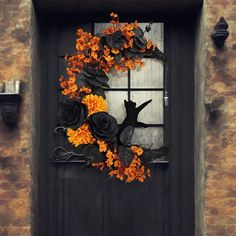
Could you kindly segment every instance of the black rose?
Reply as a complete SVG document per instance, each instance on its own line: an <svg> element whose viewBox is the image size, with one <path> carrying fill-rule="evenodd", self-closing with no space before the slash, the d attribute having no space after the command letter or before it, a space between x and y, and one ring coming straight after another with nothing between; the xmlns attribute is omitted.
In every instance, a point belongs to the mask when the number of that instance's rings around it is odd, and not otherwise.
<svg viewBox="0 0 236 236"><path fill-rule="evenodd" d="M108 141L112 140L115 136L116 135L118 126L117 123L116 119L112 116L105 112L99 112L90 116L89 122L90 124L90 129L92 133L97 139L101 139L107 141Z"/></svg>
<svg viewBox="0 0 236 236"><path fill-rule="evenodd" d="M95 69L95 67L87 64L84 67L83 75L81 75L80 79L85 80L90 86L94 86L104 88L109 88L108 84L107 83L109 79L105 72L101 69Z"/></svg>
<svg viewBox="0 0 236 236"><path fill-rule="evenodd" d="M125 42L125 39L122 32L120 31L115 31L115 32L106 36L107 40L107 43L110 48L121 49Z"/></svg>
<svg viewBox="0 0 236 236"><path fill-rule="evenodd" d="M86 120L88 112L86 106L78 101L66 100L66 101L60 104L58 115L58 120L60 124L61 125L65 127L77 127L79 126Z"/></svg>

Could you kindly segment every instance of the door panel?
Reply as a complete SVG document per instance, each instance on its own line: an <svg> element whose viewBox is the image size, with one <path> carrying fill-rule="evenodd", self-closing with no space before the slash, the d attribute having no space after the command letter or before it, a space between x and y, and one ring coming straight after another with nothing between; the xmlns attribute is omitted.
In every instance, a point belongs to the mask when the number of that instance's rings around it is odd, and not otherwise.
<svg viewBox="0 0 236 236"><path fill-rule="evenodd" d="M193 186L192 178L193 174L192 150L191 135L191 121L186 122L187 118L192 115L191 103L193 99L190 94L192 90L193 66L186 58L181 57L184 63L179 62L175 65L178 56L173 57L173 49L180 46L183 38L190 40L187 46L192 57L192 32L181 29L172 30L172 24L165 25L165 37L170 35L173 39L165 44L165 51L170 59L167 85L163 82L156 80L155 73L151 73L144 85L138 76L137 83L131 83L132 87L136 89L144 86L150 89L168 87L172 99L176 99L169 108L163 110L163 106L153 106L149 112L154 112L155 121L147 117L140 117L148 123L165 123L165 135L162 127L151 127L145 130L137 129L138 137L140 142L149 144L152 139L154 143L153 147L159 147L165 139L166 144L173 145L174 153L171 157L171 167L160 165L151 165L152 177L144 183L135 183L125 184L109 178L94 168L85 168L78 164L52 164L49 158L55 147L59 145L69 147L67 143L62 136L64 134L53 135L53 131L56 126L56 118L58 103L64 99L60 94L58 79L60 75L64 73L65 69L63 58L66 54L73 54L75 50L74 46L76 29L81 27L90 32L94 28L92 24L69 20L62 23L57 19L51 18L46 24L42 23L42 48L41 52L42 64L42 85L41 90L43 95L41 99L42 108L41 121L41 158L38 163L39 167L38 206L38 219L36 235L43 236L143 236L189 236L194 235ZM120 101L130 98L141 102L150 98L144 93L137 96L134 91L129 94L125 91L108 91L107 95L109 106L114 109L111 113L118 109L111 97L120 97ZM157 100L156 104L163 103L162 91L150 91L150 97ZM111 88L127 88L127 83L124 79L122 82L115 81L111 84ZM184 89L184 93L190 100L186 105L183 101L183 88L185 82L190 89L187 93ZM117 118L121 122L125 114L120 103L121 112ZM163 76L164 70L161 65L157 65L159 76ZM162 118L161 113L155 113L159 108L165 114ZM178 53L183 54L186 48L180 48ZM152 136L148 141L145 137L151 132ZM155 64L150 63L147 68L153 68ZM183 116L186 125L183 132ZM189 66L188 70L184 72L184 66ZM127 78L128 74L124 74L121 78ZM186 143L186 135L191 136ZM185 150L184 144L189 145ZM186 176L190 180L183 180ZM153 82L148 81L152 77ZM169 83L176 80L173 84ZM186 222L190 223L187 227Z"/></svg>

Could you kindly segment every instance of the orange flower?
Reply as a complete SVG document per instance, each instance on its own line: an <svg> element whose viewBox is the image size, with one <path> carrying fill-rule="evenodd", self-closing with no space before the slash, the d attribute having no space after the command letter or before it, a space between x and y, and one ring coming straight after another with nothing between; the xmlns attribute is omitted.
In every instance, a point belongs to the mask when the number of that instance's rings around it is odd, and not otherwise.
<svg viewBox="0 0 236 236"><path fill-rule="evenodd" d="M120 52L119 49L113 49L110 51L114 54L118 54Z"/></svg>
<svg viewBox="0 0 236 236"><path fill-rule="evenodd" d="M83 92L87 94L90 94L91 92L91 88L83 87L82 86L79 90L79 92L83 93L81 92Z"/></svg>
<svg viewBox="0 0 236 236"><path fill-rule="evenodd" d="M139 26L137 20L134 22L134 29L137 29Z"/></svg>
<svg viewBox="0 0 236 236"><path fill-rule="evenodd" d="M99 50L99 46L96 44L92 46L91 49L93 51L98 51Z"/></svg>
<svg viewBox="0 0 236 236"><path fill-rule="evenodd" d="M116 14L113 12L109 15L114 18L118 18L118 14Z"/></svg>
<svg viewBox="0 0 236 236"><path fill-rule="evenodd" d="M104 56L105 60L109 62L110 62L114 61L114 57L113 57L109 55L108 56Z"/></svg>
<svg viewBox="0 0 236 236"><path fill-rule="evenodd" d="M135 28L134 27L132 24L126 23L125 23L125 30L130 31L131 31Z"/></svg>
<svg viewBox="0 0 236 236"><path fill-rule="evenodd" d="M140 48L140 53L142 53L146 51L145 47L144 49L143 47L141 50Z"/></svg>
<svg viewBox="0 0 236 236"><path fill-rule="evenodd" d="M118 157L115 149L114 153L110 150L108 150L106 154L107 160L106 161L106 165L109 167L113 166L114 162L119 159L118 158Z"/></svg>
<svg viewBox="0 0 236 236"><path fill-rule="evenodd" d="M104 141L97 140L97 142L99 146L99 151L102 152L106 152L107 150L108 144Z"/></svg>
<svg viewBox="0 0 236 236"><path fill-rule="evenodd" d="M100 42L100 38L96 36L94 36L91 40L91 42L95 43L99 43Z"/></svg>
<svg viewBox="0 0 236 236"><path fill-rule="evenodd" d="M121 164L120 160L116 160L114 163L114 167L121 168Z"/></svg>
<svg viewBox="0 0 236 236"><path fill-rule="evenodd" d="M98 163L93 163L91 164L92 166L100 169L101 172L104 168L105 166L105 163L104 162L100 162Z"/></svg>
<svg viewBox="0 0 236 236"><path fill-rule="evenodd" d="M92 135L90 131L89 132L89 128L88 124L84 124L81 126L76 130L74 130L70 128L67 129L67 134L69 142L71 143L76 147L77 147L82 144L91 144L95 142L96 140Z"/></svg>
<svg viewBox="0 0 236 236"><path fill-rule="evenodd" d="M104 49L104 55L107 56L109 55L110 51L110 50L105 44Z"/></svg>
<svg viewBox="0 0 236 236"><path fill-rule="evenodd" d="M101 96L90 94L83 98L82 103L86 105L88 109L88 115L90 115L99 112L107 112L108 109L107 106L106 100Z"/></svg>
<svg viewBox="0 0 236 236"><path fill-rule="evenodd" d="M63 96L64 95L67 95L71 93L73 93L77 91L78 87L76 84L72 84L74 85L69 86L62 91Z"/></svg>
<svg viewBox="0 0 236 236"><path fill-rule="evenodd" d="M131 70L135 69L135 64L133 60L131 59L130 59L125 62L125 66Z"/></svg>
<svg viewBox="0 0 236 236"><path fill-rule="evenodd" d="M115 28L114 26L111 26L107 28L104 30L104 33L107 35L114 33L116 29Z"/></svg>
<svg viewBox="0 0 236 236"><path fill-rule="evenodd" d="M95 52L91 52L91 57L96 60L98 58L98 54Z"/></svg>
<svg viewBox="0 0 236 236"><path fill-rule="evenodd" d="M147 40L147 47L146 45L147 49L150 49L152 45L152 41L151 40Z"/></svg>
<svg viewBox="0 0 236 236"><path fill-rule="evenodd" d="M141 156L143 153L143 149L139 147L135 146L131 146L131 151L132 149L133 153L139 155L137 156Z"/></svg>

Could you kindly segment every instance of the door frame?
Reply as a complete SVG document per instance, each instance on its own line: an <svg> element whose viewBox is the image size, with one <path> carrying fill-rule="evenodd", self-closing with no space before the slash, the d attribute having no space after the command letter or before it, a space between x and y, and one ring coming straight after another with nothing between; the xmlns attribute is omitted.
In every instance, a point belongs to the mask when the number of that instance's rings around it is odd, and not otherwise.
<svg viewBox="0 0 236 236"><path fill-rule="evenodd" d="M173 184L170 187L167 182L164 187L170 194L165 204L171 204L172 208L168 214L170 219L166 216L167 223L165 231L167 236L185 236L194 235L194 224L195 220L194 211L194 41L196 21L196 17L192 17L187 23L183 24L183 19L179 18L178 21L174 21L164 20L165 26L165 41L164 46L168 61L167 86L170 99L170 105L166 111L166 127L165 140L171 145L172 151L170 169L166 174ZM34 217L34 235L47 235L47 231L42 231L45 225L45 218L52 216L46 214L49 204L45 193L50 192L49 186L45 185L47 177L47 173L42 176L42 170L48 168L49 160L43 161L42 157L49 155L46 149L48 133L44 131L49 130L47 122L44 118L47 111L45 104L48 102L46 96L40 96L40 114L38 118L39 125L40 139L39 145L40 149L39 158L41 158L37 166L37 175L36 177L38 197L36 197ZM47 47L54 47L55 45L47 45L48 33L49 28L52 26L53 22L58 16L49 14L45 15L39 12L38 19L38 35L40 41L38 51L41 62L41 77L40 94L44 94L47 85L44 80L47 76L48 71L46 58L54 56L47 54ZM145 15L142 19L146 20ZM57 171L52 168L51 171ZM73 15L70 20L74 19ZM43 19L47 19L46 23ZM173 54L172 48L175 50ZM175 114L175 116L167 114Z"/></svg>

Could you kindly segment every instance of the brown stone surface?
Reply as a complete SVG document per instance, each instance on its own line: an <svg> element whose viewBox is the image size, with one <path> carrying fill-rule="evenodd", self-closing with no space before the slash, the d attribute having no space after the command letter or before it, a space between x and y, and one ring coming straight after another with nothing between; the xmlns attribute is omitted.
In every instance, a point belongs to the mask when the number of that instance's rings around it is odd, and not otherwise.
<svg viewBox="0 0 236 236"><path fill-rule="evenodd" d="M208 103L219 97L224 97L224 104L219 107L220 115L216 121L212 124L206 123L205 144L205 187L204 191L205 197L205 219L207 236L232 236L236 235L236 58L236 53L235 48L236 36L235 32L236 26L236 2L228 0L206 0L204 7L204 21L202 26L207 32L203 41L206 46L205 48L206 64L203 69L205 70L205 99L205 103ZM212 41L210 35L215 24L223 15L229 25L230 34L223 50L217 50L214 46Z"/></svg>
<svg viewBox="0 0 236 236"><path fill-rule="evenodd" d="M31 164L31 153L30 110L30 92L31 54L30 50L31 46L30 32L31 20L31 0L0 0L0 82L6 81L17 80L22 81L22 91L23 97L18 126L16 129L10 131L0 119L0 236L21 236L30 235L31 227Z"/></svg>

